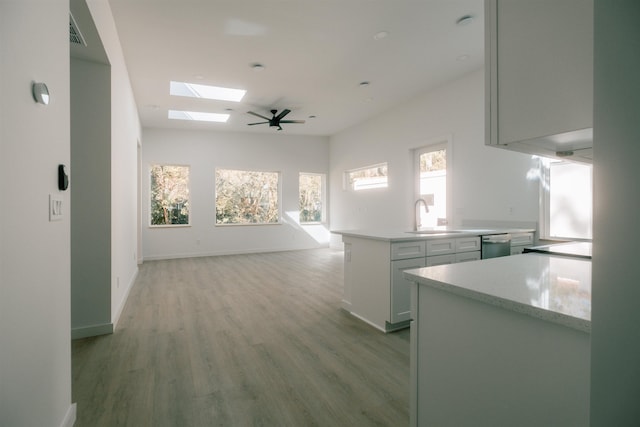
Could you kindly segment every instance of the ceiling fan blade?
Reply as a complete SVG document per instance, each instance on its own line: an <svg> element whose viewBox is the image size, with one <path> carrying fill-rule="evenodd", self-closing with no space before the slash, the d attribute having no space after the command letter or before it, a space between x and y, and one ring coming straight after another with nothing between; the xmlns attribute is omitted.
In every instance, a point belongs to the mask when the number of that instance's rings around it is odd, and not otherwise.
<svg viewBox="0 0 640 427"><path fill-rule="evenodd" d="M255 116L256 116L265 120L269 120L271 119L260 114L250 111L246 112Z"/></svg>
<svg viewBox="0 0 640 427"><path fill-rule="evenodd" d="M305 120L281 120L280 123L305 123Z"/></svg>
<svg viewBox="0 0 640 427"><path fill-rule="evenodd" d="M247 125L251 125L249 126L253 125L266 124L270 123L267 121L265 122L250 123Z"/></svg>
<svg viewBox="0 0 640 427"><path fill-rule="evenodd" d="M281 119L291 112L292 111L288 109L284 109L274 118L278 120L280 120Z"/></svg>

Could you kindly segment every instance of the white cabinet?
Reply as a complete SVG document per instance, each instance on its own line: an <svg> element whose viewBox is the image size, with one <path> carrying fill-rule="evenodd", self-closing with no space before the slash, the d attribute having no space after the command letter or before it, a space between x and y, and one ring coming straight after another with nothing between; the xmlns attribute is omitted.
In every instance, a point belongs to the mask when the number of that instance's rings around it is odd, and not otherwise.
<svg viewBox="0 0 640 427"><path fill-rule="evenodd" d="M556 157L567 156L578 161L588 161L592 157L593 97L593 0L485 0L485 39L486 113L486 144L534 154Z"/></svg>
<svg viewBox="0 0 640 427"><path fill-rule="evenodd" d="M343 236L345 250L344 289L342 307L358 318L385 332L408 327L411 321L410 298L411 283L403 277L403 271L428 266L441 265L480 259L480 247L481 243L479 235L454 238L435 238L394 242L361 237Z"/></svg>
<svg viewBox="0 0 640 427"><path fill-rule="evenodd" d="M425 426L589 426L589 334L476 300L421 284L412 283L412 306L413 320L410 333L410 425L414 427Z"/></svg>
<svg viewBox="0 0 640 427"><path fill-rule="evenodd" d="M426 258L426 266L432 266L452 264L456 262L456 254L446 254L444 255L430 256Z"/></svg>
<svg viewBox="0 0 640 427"><path fill-rule="evenodd" d="M394 260L425 257L426 251L426 243L423 239L422 241L414 241L394 243L391 244L391 259Z"/></svg>
<svg viewBox="0 0 640 427"><path fill-rule="evenodd" d="M394 323L405 322L411 320L410 302L410 296L411 282L402 277L405 270L420 268L426 266L425 257L420 258L406 259L391 262L392 277L391 278L391 316L390 323Z"/></svg>
<svg viewBox="0 0 640 427"><path fill-rule="evenodd" d="M426 254L428 257L447 254L455 253L456 243L455 239L435 239L431 240L426 240Z"/></svg>
<svg viewBox="0 0 640 427"><path fill-rule="evenodd" d="M528 246L532 246L534 242L534 237L533 233L511 233L511 255L514 255L523 253L524 248Z"/></svg>
<svg viewBox="0 0 640 427"><path fill-rule="evenodd" d="M468 252L456 253L455 256L455 262L457 263L471 261L480 260L481 258L481 252L479 251L474 251L472 252Z"/></svg>

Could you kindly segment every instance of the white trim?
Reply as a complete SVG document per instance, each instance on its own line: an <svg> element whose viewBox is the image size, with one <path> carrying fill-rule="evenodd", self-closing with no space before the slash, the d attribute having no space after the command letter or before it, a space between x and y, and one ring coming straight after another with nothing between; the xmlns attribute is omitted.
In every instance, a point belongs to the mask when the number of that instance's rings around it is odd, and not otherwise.
<svg viewBox="0 0 640 427"><path fill-rule="evenodd" d="M131 278L129 281L126 288L123 296L121 300L121 303L114 313L112 315L112 320L113 330L115 330L117 326L120 317L128 299L131 290L134 284L138 274L139 270L137 266Z"/></svg>
<svg viewBox="0 0 640 427"><path fill-rule="evenodd" d="M114 330L114 325L111 323L106 323L104 324L94 325L90 326L74 328L71 329L71 338L72 340L90 337L102 335L112 334Z"/></svg>
<svg viewBox="0 0 640 427"><path fill-rule="evenodd" d="M378 330L382 332L387 333L387 330L384 328L371 322L371 321L364 318L354 313L355 312L350 312L351 315L364 322Z"/></svg>
<svg viewBox="0 0 640 427"><path fill-rule="evenodd" d="M270 253L291 251L306 250L320 248L326 248L330 247L329 242L327 242L311 247L288 247L272 249L266 248L245 249L204 252L174 254L168 255L148 255L144 257L144 261L153 261L175 259L205 257L231 255L255 254L262 253Z"/></svg>
<svg viewBox="0 0 640 427"><path fill-rule="evenodd" d="M76 403L72 403L67 410L67 411L60 425L60 427L71 427L75 424L76 418L77 409L77 405Z"/></svg>
<svg viewBox="0 0 640 427"><path fill-rule="evenodd" d="M420 199L420 195L419 160L419 155L426 152L438 150L444 148L446 152L446 218L448 225L452 225L453 221L453 191L454 187L453 172L454 159L453 156L453 136L450 134L428 139L424 144L411 149L412 155L414 183L413 195L415 200Z"/></svg>

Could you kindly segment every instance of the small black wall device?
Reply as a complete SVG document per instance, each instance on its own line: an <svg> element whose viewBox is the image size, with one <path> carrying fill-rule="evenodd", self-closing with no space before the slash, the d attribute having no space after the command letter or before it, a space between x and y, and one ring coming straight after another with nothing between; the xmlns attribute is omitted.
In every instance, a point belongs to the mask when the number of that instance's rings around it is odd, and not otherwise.
<svg viewBox="0 0 640 427"><path fill-rule="evenodd" d="M67 190L69 184L69 180L68 176L66 172L66 166L62 164L61 163L58 167L58 186L59 190L63 191Z"/></svg>

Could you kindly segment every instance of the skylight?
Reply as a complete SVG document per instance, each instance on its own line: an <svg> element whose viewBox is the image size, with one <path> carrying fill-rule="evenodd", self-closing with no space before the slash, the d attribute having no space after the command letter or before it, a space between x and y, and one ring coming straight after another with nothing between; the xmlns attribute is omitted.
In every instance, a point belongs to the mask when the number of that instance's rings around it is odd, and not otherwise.
<svg viewBox="0 0 640 427"><path fill-rule="evenodd" d="M170 95L211 99L215 100L240 102L247 91L244 90L227 88L205 85L171 81L170 84Z"/></svg>
<svg viewBox="0 0 640 427"><path fill-rule="evenodd" d="M210 113L200 112L183 111L177 110L169 110L168 115L169 119L187 120L198 121L217 122L226 123L229 117L229 114Z"/></svg>

